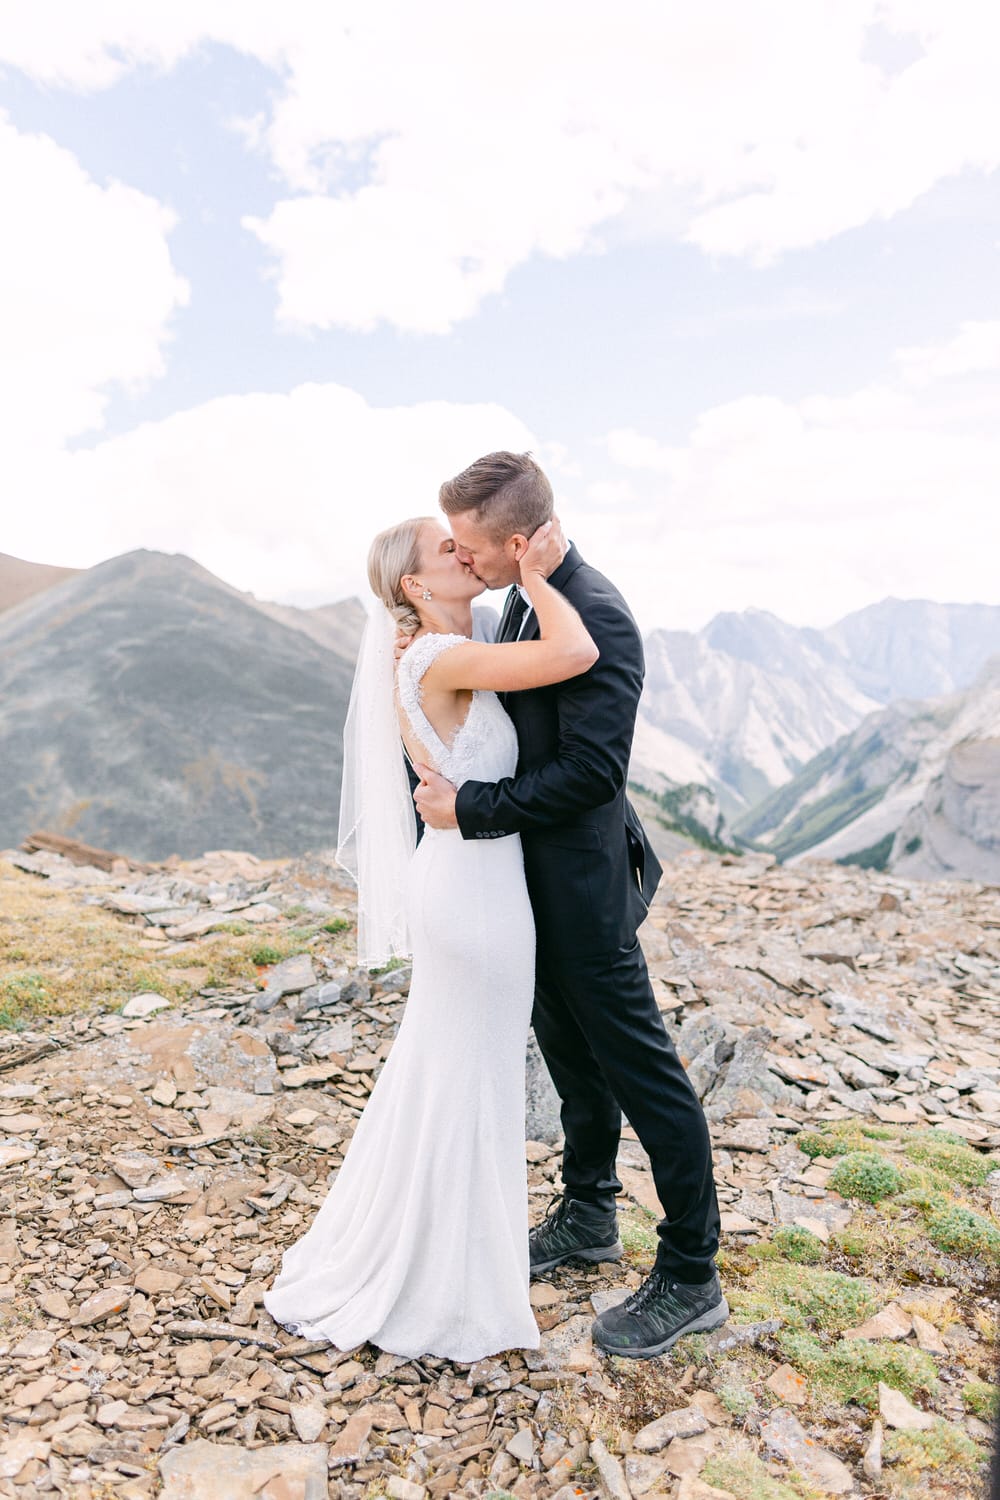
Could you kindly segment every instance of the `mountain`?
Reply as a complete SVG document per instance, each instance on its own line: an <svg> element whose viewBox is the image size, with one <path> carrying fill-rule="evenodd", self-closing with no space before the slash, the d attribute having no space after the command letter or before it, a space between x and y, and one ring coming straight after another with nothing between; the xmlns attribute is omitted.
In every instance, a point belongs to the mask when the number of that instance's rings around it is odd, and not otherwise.
<svg viewBox="0 0 1000 1500"><path fill-rule="evenodd" d="M186 557L138 550L58 582L0 614L0 846L15 844L34 828L45 827L144 859L191 855L209 847L253 847L265 856L291 854L336 843L343 726L364 610L353 600L316 611L264 604L232 588Z"/></svg>
<svg viewBox="0 0 1000 1500"><path fill-rule="evenodd" d="M729 813L742 811L795 774L816 753L858 723L877 703L855 686L836 649L820 632L790 626L765 611L749 610L740 615L718 615L700 632L657 630L646 639L646 681L641 713L642 720L695 752L708 769L708 781ZM676 780L690 779L679 763L667 759L660 768Z"/></svg>
<svg viewBox="0 0 1000 1500"><path fill-rule="evenodd" d="M791 862L807 854L890 869L916 877L958 876L1000 881L1000 654L985 665L972 685L962 692L923 700L903 699L866 717L859 727L817 756L786 784L735 824L736 835Z"/></svg>
<svg viewBox="0 0 1000 1500"><path fill-rule="evenodd" d="M764 610L717 614L700 632L656 630L646 639L647 677L639 718L642 764L677 784L699 779L712 789L729 818L738 819L794 778L819 753L850 732L876 709L901 697L925 698L966 688L991 652L1000 651L1000 607L888 599L847 616L825 630L789 625Z"/></svg>
<svg viewBox="0 0 1000 1500"><path fill-rule="evenodd" d="M0 611L13 607L28 598L76 574L79 570L29 562L0 552Z"/></svg>
<svg viewBox="0 0 1000 1500"><path fill-rule="evenodd" d="M899 698L925 698L954 692L971 684L987 657L1000 650L1000 607L978 604L960 605L888 598L847 616L824 633L840 651L858 688L883 703Z"/></svg>

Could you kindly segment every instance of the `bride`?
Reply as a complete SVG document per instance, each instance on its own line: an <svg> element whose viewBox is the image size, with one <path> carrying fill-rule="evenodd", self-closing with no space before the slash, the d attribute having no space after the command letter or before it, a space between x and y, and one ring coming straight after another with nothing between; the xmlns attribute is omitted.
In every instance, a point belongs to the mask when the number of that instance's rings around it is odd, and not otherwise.
<svg viewBox="0 0 1000 1500"><path fill-rule="evenodd" d="M540 1339L529 1301L529 1263L524 1125L524 1062L534 985L534 930L517 834L465 841L457 830L426 831L418 846L400 739L412 763L427 764L455 783L513 776L518 759L517 735L496 693L549 685L586 672L598 651L575 609L545 580L561 560L562 544L550 521L529 540L515 535L509 543L542 638L499 645L474 641L472 602L486 586L456 555L453 539L435 519L405 521L374 538L368 561L369 582L378 601L363 640L345 731L340 857L359 884L359 959L370 966L412 952L413 974L404 1019L328 1195L305 1235L285 1252L280 1273L263 1301L275 1320L297 1333L349 1350L367 1341L407 1358L428 1354L468 1363L509 1348L536 1348ZM413 639L394 668L394 638L400 630Z"/></svg>

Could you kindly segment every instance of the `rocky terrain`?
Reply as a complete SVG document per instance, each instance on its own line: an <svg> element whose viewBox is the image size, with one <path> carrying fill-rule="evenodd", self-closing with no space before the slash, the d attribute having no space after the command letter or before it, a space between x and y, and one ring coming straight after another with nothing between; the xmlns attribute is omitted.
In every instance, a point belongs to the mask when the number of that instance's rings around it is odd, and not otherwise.
<svg viewBox="0 0 1000 1500"><path fill-rule="evenodd" d="M790 870L761 857L723 860L691 853L671 863L643 935L658 999L710 1116L723 1216L722 1271L733 1319L714 1335L687 1338L658 1361L608 1361L589 1341L593 1313L638 1285L654 1253L656 1201L643 1151L627 1128L620 1149L622 1264L561 1268L532 1286L542 1345L464 1366L312 1344L277 1328L260 1305L285 1246L303 1232L335 1173L406 1004L408 969L359 973L353 962L353 896L324 858L270 861L225 852L141 870L120 859L101 869L43 852L0 859L0 1300L1 1496L189 1500L361 1500L493 1495L568 1500L814 1500L823 1495L970 1497L980 1492L995 1406L1000 1184L1000 891L972 884L923 884L825 864ZM528 1173L533 1218L541 1218L560 1180L554 1116L533 1068Z"/></svg>

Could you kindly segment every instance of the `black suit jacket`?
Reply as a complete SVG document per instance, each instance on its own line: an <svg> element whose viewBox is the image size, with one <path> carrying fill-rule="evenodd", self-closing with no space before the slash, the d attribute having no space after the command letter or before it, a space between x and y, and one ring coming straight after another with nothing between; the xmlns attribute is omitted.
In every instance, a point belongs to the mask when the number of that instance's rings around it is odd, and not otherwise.
<svg viewBox="0 0 1000 1500"><path fill-rule="evenodd" d="M599 660L584 674L552 686L501 695L518 733L519 757L515 776L493 783L467 782L459 789L456 810L463 838L488 838L520 833L540 953L594 955L632 944L663 872L625 792L635 719L645 673L642 644L637 625L619 591L572 547L549 581L577 608L600 652ZM538 625L532 615L520 638L538 638Z"/></svg>

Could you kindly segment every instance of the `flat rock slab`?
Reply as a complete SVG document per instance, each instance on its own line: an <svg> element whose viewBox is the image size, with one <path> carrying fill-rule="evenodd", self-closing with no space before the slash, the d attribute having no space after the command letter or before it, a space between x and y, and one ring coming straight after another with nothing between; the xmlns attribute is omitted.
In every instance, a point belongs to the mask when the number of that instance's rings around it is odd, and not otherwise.
<svg viewBox="0 0 1000 1500"><path fill-rule="evenodd" d="M787 1363L778 1367L765 1383L779 1401L793 1405L802 1405L806 1402L808 1394L807 1384L803 1376Z"/></svg>
<svg viewBox="0 0 1000 1500"><path fill-rule="evenodd" d="M609 1452L603 1440L598 1438L593 1440L590 1446L590 1456L600 1475L603 1487L610 1500L632 1500L632 1493L619 1460Z"/></svg>
<svg viewBox="0 0 1000 1500"><path fill-rule="evenodd" d="M907 1431L917 1431L926 1430L933 1426L935 1418L929 1413L921 1410L912 1404L904 1394L880 1382L879 1387L879 1408L880 1414L887 1425L898 1430Z"/></svg>
<svg viewBox="0 0 1000 1500"><path fill-rule="evenodd" d="M663 1455L667 1470L676 1477L697 1475L705 1465L715 1446L715 1436L710 1430L687 1438L676 1437L669 1443Z"/></svg>
<svg viewBox="0 0 1000 1500"><path fill-rule="evenodd" d="M770 1149L770 1129L766 1121L750 1119L738 1121L718 1131L714 1136L714 1142L717 1147L730 1150L765 1153Z"/></svg>
<svg viewBox="0 0 1000 1500"><path fill-rule="evenodd" d="M635 1436L633 1443L634 1449L641 1453L656 1453L665 1448L674 1438L694 1436L707 1431L708 1423L704 1413L694 1405L669 1412L643 1427Z"/></svg>
<svg viewBox="0 0 1000 1500"><path fill-rule="evenodd" d="M777 1188L771 1188L776 1216L780 1224L793 1225L800 1224L804 1221L818 1221L824 1224L828 1230L834 1232L845 1228L852 1218L852 1211L839 1199L828 1200L807 1198L803 1195L789 1193Z"/></svg>
<svg viewBox="0 0 1000 1500"><path fill-rule="evenodd" d="M373 1423L371 1408L363 1406L353 1413L338 1436L329 1454L329 1467L334 1468L360 1462L364 1455Z"/></svg>
<svg viewBox="0 0 1000 1500"><path fill-rule="evenodd" d="M0 1145L0 1168L19 1164L29 1160L35 1156L36 1150L35 1146L10 1143Z"/></svg>
<svg viewBox="0 0 1000 1500"><path fill-rule="evenodd" d="M123 1007L121 1013L125 1017L135 1019L143 1019L160 1010L169 1009L171 1002L163 996L153 993L143 993L130 998Z"/></svg>
<svg viewBox="0 0 1000 1500"><path fill-rule="evenodd" d="M824 1493L836 1495L854 1493L855 1487L853 1475L844 1463L810 1437L794 1414L787 1410L777 1409L761 1422L761 1436L768 1447Z"/></svg>
<svg viewBox="0 0 1000 1500"><path fill-rule="evenodd" d="M755 1346L778 1331L782 1325L780 1319L774 1318L743 1325L726 1324L708 1335L705 1345L705 1352L708 1357L716 1359L737 1349Z"/></svg>
<svg viewBox="0 0 1000 1500"><path fill-rule="evenodd" d="M879 1312L862 1324L852 1329L845 1330L842 1337L848 1339L881 1340L898 1340L905 1339L913 1329L913 1323L910 1316L897 1303L890 1303Z"/></svg>
<svg viewBox="0 0 1000 1500"><path fill-rule="evenodd" d="M937 1328L918 1313L913 1313L912 1318L912 1324L918 1347L923 1351L936 1355L945 1356L949 1352Z"/></svg>
<svg viewBox="0 0 1000 1500"><path fill-rule="evenodd" d="M65 1083L71 1085L87 1083L119 1088L151 1075L169 1077L181 1088L211 1084L251 1091L269 1086L273 1092L277 1072L274 1056L264 1039L223 1019L204 1023L177 1010L165 1011L142 1025L81 1046L67 1062Z"/></svg>
<svg viewBox="0 0 1000 1500"><path fill-rule="evenodd" d="M717 1488L707 1483L696 1476L687 1476L682 1477L675 1493L674 1500L739 1500L730 1491Z"/></svg>
<svg viewBox="0 0 1000 1500"><path fill-rule="evenodd" d="M524 1350L524 1358L529 1370L535 1371L550 1370L565 1370L569 1372L585 1373L596 1367L596 1357L591 1338L592 1319L584 1315L577 1315L542 1334L538 1350Z"/></svg>
<svg viewBox="0 0 1000 1500"><path fill-rule="evenodd" d="M100 1289L89 1296L77 1309L71 1320L75 1326L92 1326L125 1310L131 1298L131 1288L127 1286L112 1286Z"/></svg>
<svg viewBox="0 0 1000 1500"><path fill-rule="evenodd" d="M632 1453L625 1458L624 1466L626 1481L631 1497L639 1497L656 1488L655 1492L662 1494L661 1481L668 1472L667 1460L663 1456L644 1455Z"/></svg>
<svg viewBox="0 0 1000 1500"><path fill-rule="evenodd" d="M163 1483L161 1500L277 1500L285 1495L303 1500L328 1500L327 1449L325 1444L284 1443L257 1450L246 1450L231 1444L217 1444L199 1438L167 1453L158 1462Z"/></svg>

